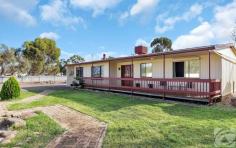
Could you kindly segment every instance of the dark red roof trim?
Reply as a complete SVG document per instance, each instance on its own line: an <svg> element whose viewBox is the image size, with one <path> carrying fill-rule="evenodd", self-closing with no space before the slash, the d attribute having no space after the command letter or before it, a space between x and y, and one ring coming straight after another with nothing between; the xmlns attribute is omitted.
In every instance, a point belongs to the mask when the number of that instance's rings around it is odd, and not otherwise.
<svg viewBox="0 0 236 148"><path fill-rule="evenodd" d="M114 59L101 60L89 61L80 63L72 64L68 64L65 66L72 66L82 64L89 64L102 62L115 61L119 60L132 59L141 58L157 56L162 55L167 55L176 54L185 53L194 52L207 51L223 48L231 48L235 46L231 43L227 43L229 44L220 44L205 46L190 48L180 49L166 52L154 53L147 54L141 55L137 55L124 57L112 58Z"/></svg>

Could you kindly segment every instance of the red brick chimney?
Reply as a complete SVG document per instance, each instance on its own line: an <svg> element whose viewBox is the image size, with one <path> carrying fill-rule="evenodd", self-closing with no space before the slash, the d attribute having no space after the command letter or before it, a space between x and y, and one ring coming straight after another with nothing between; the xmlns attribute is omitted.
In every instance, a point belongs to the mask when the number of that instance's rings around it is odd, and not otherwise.
<svg viewBox="0 0 236 148"><path fill-rule="evenodd" d="M148 50L146 46L140 45L141 46L136 46L135 49L135 54L140 55L149 53L148 52Z"/></svg>

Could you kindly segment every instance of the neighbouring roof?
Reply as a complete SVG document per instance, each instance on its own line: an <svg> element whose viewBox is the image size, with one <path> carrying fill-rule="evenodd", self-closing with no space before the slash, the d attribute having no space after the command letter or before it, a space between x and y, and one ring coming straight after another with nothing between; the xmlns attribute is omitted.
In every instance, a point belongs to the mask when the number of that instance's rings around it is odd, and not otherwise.
<svg viewBox="0 0 236 148"><path fill-rule="evenodd" d="M95 63L106 62L120 60L131 59L142 58L155 56L162 55L168 55L184 53L197 52L201 51L205 51L216 50L226 48L231 48L235 49L234 45L232 43L228 43L226 44L218 44L206 46L195 47L191 48L180 49L171 51L163 52L153 53L140 55L136 55L124 57L120 57L109 59L101 60L87 61L79 63L73 64L68 64L65 66L73 66L81 64L90 64Z"/></svg>

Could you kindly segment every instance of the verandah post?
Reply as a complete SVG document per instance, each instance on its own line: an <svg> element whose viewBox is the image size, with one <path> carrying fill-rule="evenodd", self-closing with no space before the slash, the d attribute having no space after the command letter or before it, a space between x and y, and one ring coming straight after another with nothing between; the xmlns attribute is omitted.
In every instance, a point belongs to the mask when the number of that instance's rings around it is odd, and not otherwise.
<svg viewBox="0 0 236 148"><path fill-rule="evenodd" d="M167 83L165 79L165 54L163 54L163 76L164 82L163 80L164 84L163 95L163 99L165 99L165 95L166 87Z"/></svg>
<svg viewBox="0 0 236 148"><path fill-rule="evenodd" d="M93 69L93 64L92 62L91 72L91 76L92 88L92 90L94 86L92 85L94 85L93 82L93 73L94 67Z"/></svg>
<svg viewBox="0 0 236 148"><path fill-rule="evenodd" d="M110 92L110 59L109 61L109 74L108 78L109 88L108 88Z"/></svg>
<svg viewBox="0 0 236 148"><path fill-rule="evenodd" d="M134 83L133 85L134 81L133 82L134 74L134 70L133 59L133 55L132 57L131 61L132 59L132 65L131 63L132 67L132 79L131 83L132 81L131 85L132 83L131 90L133 96L133 87Z"/></svg>
<svg viewBox="0 0 236 148"><path fill-rule="evenodd" d="M208 53L208 57L209 63L208 61L209 67L208 65L209 71L209 88L208 93L209 91L209 97L208 95L209 99L208 97L209 101L209 104L212 104L211 91L211 82L212 84L211 79L211 52L209 49Z"/></svg>

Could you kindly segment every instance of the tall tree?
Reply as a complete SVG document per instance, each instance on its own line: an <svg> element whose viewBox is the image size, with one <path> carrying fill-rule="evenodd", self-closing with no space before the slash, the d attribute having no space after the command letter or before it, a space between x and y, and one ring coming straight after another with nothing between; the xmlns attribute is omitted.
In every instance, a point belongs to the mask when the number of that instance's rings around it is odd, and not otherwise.
<svg viewBox="0 0 236 148"><path fill-rule="evenodd" d="M64 59L61 59L60 62L60 67L59 65L60 69L60 71L64 76L66 74L66 70L65 66L67 63L68 62Z"/></svg>
<svg viewBox="0 0 236 148"><path fill-rule="evenodd" d="M67 61L67 63L72 63L70 64L79 63L85 61L84 58L78 55L74 55L70 57Z"/></svg>
<svg viewBox="0 0 236 148"><path fill-rule="evenodd" d="M59 64L60 70L60 71L64 76L66 74L66 70L65 65L68 64L74 64L79 63L84 61L86 60L82 57L78 55L74 55L70 57L66 60L65 59L61 59Z"/></svg>
<svg viewBox="0 0 236 148"><path fill-rule="evenodd" d="M169 38L165 37L159 37L161 38L156 38L152 41L150 46L153 48L152 52L154 53L159 52L170 51L174 50L172 48L172 42Z"/></svg>
<svg viewBox="0 0 236 148"><path fill-rule="evenodd" d="M29 60L23 55L23 51L19 48L17 50L16 48L15 57L16 55L17 65L18 72L21 76L21 74L28 74L29 71L31 67Z"/></svg>
<svg viewBox="0 0 236 148"><path fill-rule="evenodd" d="M7 46L3 44L1 44L0 47L0 63L1 71L1 75L11 74L12 75L16 73L17 71L17 67L16 67L18 63L17 64L17 60L15 56L16 50L17 49L11 48L10 48Z"/></svg>
<svg viewBox="0 0 236 148"><path fill-rule="evenodd" d="M44 38L37 38L33 41L26 41L23 46L24 48L23 52L25 57L29 60L31 64L31 68L30 73L32 75L47 74L56 74L59 70L59 62L60 52L60 48L58 48L55 41L50 39Z"/></svg>

